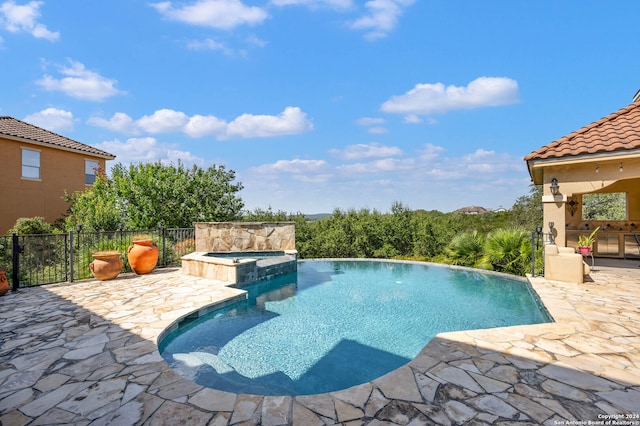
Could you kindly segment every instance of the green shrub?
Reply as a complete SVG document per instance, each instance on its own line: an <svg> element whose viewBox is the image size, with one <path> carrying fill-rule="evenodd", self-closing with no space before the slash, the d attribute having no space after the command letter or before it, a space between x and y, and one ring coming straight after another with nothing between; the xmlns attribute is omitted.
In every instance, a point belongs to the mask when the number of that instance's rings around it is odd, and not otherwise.
<svg viewBox="0 0 640 426"><path fill-rule="evenodd" d="M49 234L55 232L54 228L48 223L47 223L43 217L35 216L37 217L25 218L21 218L17 219L15 225L6 233L10 235L13 233L20 235L31 234Z"/></svg>

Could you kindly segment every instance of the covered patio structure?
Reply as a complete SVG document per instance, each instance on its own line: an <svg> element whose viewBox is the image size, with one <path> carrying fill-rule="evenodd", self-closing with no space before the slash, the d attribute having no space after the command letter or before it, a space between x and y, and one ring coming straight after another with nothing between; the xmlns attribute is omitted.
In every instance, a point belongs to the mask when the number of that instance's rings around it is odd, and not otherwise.
<svg viewBox="0 0 640 426"><path fill-rule="evenodd" d="M542 199L544 214L543 232L551 234L556 245L576 248L581 235L587 236L599 227L593 246L593 256L615 259L640 259L640 248L635 238L640 231L640 97L636 95L633 103L601 119L571 133L536 150L525 157L533 183L544 186ZM591 218L583 216L583 208L589 194L617 193L624 204L622 214L615 218Z"/></svg>

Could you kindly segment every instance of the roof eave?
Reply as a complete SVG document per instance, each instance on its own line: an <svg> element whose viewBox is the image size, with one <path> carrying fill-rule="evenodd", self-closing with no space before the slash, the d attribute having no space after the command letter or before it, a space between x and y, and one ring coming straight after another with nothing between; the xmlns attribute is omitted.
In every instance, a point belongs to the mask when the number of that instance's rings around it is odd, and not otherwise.
<svg viewBox="0 0 640 426"><path fill-rule="evenodd" d="M105 152L104 154L88 152L83 150L75 149L69 147L65 147L32 139L15 136L2 133L0 137L7 139L25 143L57 149L65 151L77 153L93 157L101 158L107 160L113 160L117 157L115 155Z"/></svg>
<svg viewBox="0 0 640 426"><path fill-rule="evenodd" d="M543 174L542 172L545 167L560 166L575 164L591 163L601 161L622 161L630 159L636 159L640 157L640 149L634 149L632 150L624 150L609 152L604 152L561 157L554 157L542 159L531 159L527 160L527 164L531 178L534 184L542 184Z"/></svg>

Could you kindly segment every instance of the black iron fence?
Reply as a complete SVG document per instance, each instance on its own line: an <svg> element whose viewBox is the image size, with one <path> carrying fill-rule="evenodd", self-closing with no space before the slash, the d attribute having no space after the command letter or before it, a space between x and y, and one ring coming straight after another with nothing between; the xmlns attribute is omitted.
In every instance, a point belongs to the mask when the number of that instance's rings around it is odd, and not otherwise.
<svg viewBox="0 0 640 426"><path fill-rule="evenodd" d="M0 236L0 269L5 269L9 280L14 290L18 288L93 278L88 265L93 261L92 252L108 250L117 250L123 254L123 272L132 272L126 255L133 240L152 238L159 248L158 267L180 266L180 258L184 255L195 251L195 237L194 228L169 228L160 227L151 230L141 231L120 230L108 232L83 232L81 228L66 233Z"/></svg>

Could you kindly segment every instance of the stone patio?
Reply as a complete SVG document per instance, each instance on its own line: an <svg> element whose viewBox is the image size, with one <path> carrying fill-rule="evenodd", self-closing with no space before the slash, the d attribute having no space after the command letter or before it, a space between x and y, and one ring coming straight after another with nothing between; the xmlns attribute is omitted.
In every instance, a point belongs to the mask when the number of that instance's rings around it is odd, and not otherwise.
<svg viewBox="0 0 640 426"><path fill-rule="evenodd" d="M211 303L243 297L241 291L227 286L223 282L182 275L177 269L158 270L147 276L124 275L109 282L87 281L25 289L0 297L0 421L2 425L92 424L135 425L322 425L525 424L602 424L614 418L620 424L640 424L640 274L634 275L635 270L596 266L591 282L580 285L546 281L538 277L529 279L556 323L439 334L411 363L369 383L334 393L293 397L238 395L206 388L181 377L168 367L157 351L156 340L162 331L176 320Z"/></svg>

